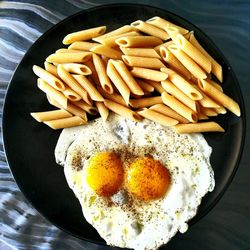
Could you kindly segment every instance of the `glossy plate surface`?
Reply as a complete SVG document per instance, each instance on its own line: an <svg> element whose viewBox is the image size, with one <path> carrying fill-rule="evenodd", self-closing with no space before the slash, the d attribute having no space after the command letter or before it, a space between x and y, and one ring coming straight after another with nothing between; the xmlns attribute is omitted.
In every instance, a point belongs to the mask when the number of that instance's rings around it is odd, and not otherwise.
<svg viewBox="0 0 250 250"><path fill-rule="evenodd" d="M3 135L6 155L13 175L19 187L26 197L38 211L54 224L72 234L83 239L98 243L104 243L94 228L85 221L82 215L80 204L68 186L62 168L55 163L54 150L60 131L54 131L46 126L37 122L30 116L30 112L50 110L51 106L47 102L46 96L37 88L36 77L32 71L32 65L36 64L42 66L46 57L57 49L63 47L62 40L65 35L74 31L103 25L107 25L109 31L139 19L146 20L154 16L160 16L188 29L194 31L197 38L210 54L223 66L224 78L223 88L225 92L239 103L242 111L242 117L237 117L229 112L225 115L216 117L214 120L220 123L227 132L206 134L205 137L213 150L211 161L215 173L216 189L204 198L197 215L189 224L195 223L211 209L218 201L230 183L237 169L242 152L245 135L245 114L244 105L238 82L230 66L222 54L208 37L199 29L184 19L168 11L147 6L127 4L118 4L98 7L82 11L60 22L38 39L28 51L17 68L9 86L5 101L3 119Z"/></svg>

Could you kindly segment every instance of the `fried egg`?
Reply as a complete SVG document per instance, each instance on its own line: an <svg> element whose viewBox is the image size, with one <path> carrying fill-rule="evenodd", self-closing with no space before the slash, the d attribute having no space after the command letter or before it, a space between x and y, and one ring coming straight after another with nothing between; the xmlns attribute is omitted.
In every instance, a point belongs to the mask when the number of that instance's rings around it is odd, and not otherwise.
<svg viewBox="0 0 250 250"><path fill-rule="evenodd" d="M73 191L80 202L85 219L93 226L108 245L137 249L156 249L170 240L178 231L185 232L188 227L187 222L195 216L202 199L206 193L214 189L214 174L209 160L212 150L201 134L183 135L176 134L172 128L164 127L154 122L145 119L141 122L133 122L112 113L104 124L100 117L81 127L64 129L59 138L55 151L56 162L64 166L65 176L69 186Z"/></svg>

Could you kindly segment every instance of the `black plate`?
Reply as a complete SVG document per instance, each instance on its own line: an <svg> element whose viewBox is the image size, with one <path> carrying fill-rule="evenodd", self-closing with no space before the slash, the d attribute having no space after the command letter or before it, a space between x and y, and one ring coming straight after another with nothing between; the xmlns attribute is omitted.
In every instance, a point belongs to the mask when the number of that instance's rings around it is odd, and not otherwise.
<svg viewBox="0 0 250 250"><path fill-rule="evenodd" d="M226 93L236 100L240 105L243 115L239 118L229 112L225 115L215 119L226 129L226 133L212 133L205 136L208 142L213 148L211 163L215 172L216 185L215 190L204 198L197 215L190 223L195 223L211 209L219 200L231 181L237 169L243 148L245 133L245 111L242 97L238 82L228 62L210 39L199 29L184 19L168 11L147 6L127 4L118 4L98 7L82 11L64 20L49 30L35 42L26 54L17 68L9 86L5 101L3 119L3 134L5 150L12 173L20 189L36 209L52 223L77 237L97 243L104 243L93 227L84 220L79 203L67 185L62 168L55 163L54 150L60 131L54 131L46 126L35 121L29 113L33 111L43 111L51 109L44 94L37 88L36 77L32 71L32 64L42 65L46 57L62 46L61 41L66 34L83 29L102 25L106 25L111 30L139 19L145 20L154 16L161 16L190 30L194 30L199 41L216 60L223 65L224 79L223 87Z"/></svg>

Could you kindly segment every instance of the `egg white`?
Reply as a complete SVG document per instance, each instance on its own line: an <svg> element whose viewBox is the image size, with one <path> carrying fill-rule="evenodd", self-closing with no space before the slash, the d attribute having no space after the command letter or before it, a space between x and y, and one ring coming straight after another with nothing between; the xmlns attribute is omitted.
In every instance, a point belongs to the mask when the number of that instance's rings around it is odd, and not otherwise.
<svg viewBox="0 0 250 250"><path fill-rule="evenodd" d="M214 189L214 173L210 165L209 159L212 151L204 138L201 134L187 135L177 135L172 128L165 127L145 119L141 122L133 122L112 113L106 123L99 118L86 125L76 128L64 129L58 141L55 151L56 161L64 167L65 176L70 187L74 192L82 207L84 217L98 232L108 245L138 249L155 249L169 241L178 231L183 232L187 230L187 222L196 215L198 207L203 196ZM169 171L171 175L171 182L169 190L162 198L154 201L146 202L133 199L131 204L131 197L122 189L110 199L101 198L86 184L86 167L88 163L88 159L96 153L105 151L119 152L126 170L133 159L149 155L163 164Z"/></svg>

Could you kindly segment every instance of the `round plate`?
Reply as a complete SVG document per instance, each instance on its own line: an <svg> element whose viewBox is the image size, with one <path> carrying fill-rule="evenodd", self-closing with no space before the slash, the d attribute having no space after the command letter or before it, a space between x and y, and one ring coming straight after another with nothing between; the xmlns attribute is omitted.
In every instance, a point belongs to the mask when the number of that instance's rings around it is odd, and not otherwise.
<svg viewBox="0 0 250 250"><path fill-rule="evenodd" d="M213 149L211 163L215 172L216 187L214 191L206 195L195 218L189 224L195 223L211 209L218 201L231 181L237 169L242 152L245 133L245 114L243 101L238 82L228 62L214 44L202 31L186 20L168 11L147 6L130 4L117 4L98 7L82 11L64 20L56 25L39 38L28 51L17 68L9 86L5 101L3 119L3 134L5 150L12 173L20 189L36 209L51 222L60 228L80 238L97 243L105 243L92 226L85 221L78 201L68 186L62 168L55 163L54 151L60 131L55 131L43 124L37 122L30 116L30 112L51 110L51 106L47 102L45 94L37 88L36 77L32 71L32 64L43 66L46 57L57 49L62 47L62 40L65 35L72 32L97 26L106 25L111 30L139 19L146 20L154 16L159 16L195 32L196 37L208 52L223 66L224 78L223 88L226 93L239 103L242 113L242 117L237 117L230 112L225 115L214 118L225 128L226 133L212 133L204 135Z"/></svg>

